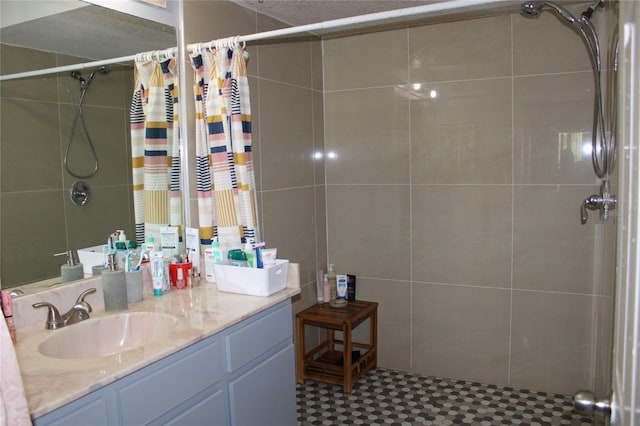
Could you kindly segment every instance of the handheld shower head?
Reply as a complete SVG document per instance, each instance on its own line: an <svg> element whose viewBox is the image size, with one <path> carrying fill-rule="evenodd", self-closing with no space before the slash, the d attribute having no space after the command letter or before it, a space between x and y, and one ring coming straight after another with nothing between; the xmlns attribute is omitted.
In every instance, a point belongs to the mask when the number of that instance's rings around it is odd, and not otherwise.
<svg viewBox="0 0 640 426"><path fill-rule="evenodd" d="M88 82L91 82L97 73L102 74L107 74L111 71L109 67L105 66L100 66L89 74L88 78Z"/></svg>
<svg viewBox="0 0 640 426"><path fill-rule="evenodd" d="M565 8L551 1L545 1L533 0L524 2L521 6L521 11L526 15L530 17L538 17L545 7L551 8L553 10L562 18L577 29L579 31L583 31L581 21Z"/></svg>

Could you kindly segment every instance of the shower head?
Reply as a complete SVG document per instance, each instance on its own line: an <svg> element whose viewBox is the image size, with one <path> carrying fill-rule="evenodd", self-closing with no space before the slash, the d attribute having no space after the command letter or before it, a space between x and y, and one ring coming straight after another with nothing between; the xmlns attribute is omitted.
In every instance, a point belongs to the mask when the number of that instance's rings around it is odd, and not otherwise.
<svg viewBox="0 0 640 426"><path fill-rule="evenodd" d="M583 31L581 21L563 7L550 1L545 1L534 0L530 1L527 1L521 5L521 11L526 15L530 17L535 17L539 16L543 9L546 7L550 8L556 12L559 16L565 20L579 31Z"/></svg>

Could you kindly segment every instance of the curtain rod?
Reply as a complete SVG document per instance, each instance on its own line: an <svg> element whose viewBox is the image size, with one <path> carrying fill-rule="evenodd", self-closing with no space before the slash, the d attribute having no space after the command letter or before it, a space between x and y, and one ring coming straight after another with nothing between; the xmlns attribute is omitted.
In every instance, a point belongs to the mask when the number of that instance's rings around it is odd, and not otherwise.
<svg viewBox="0 0 640 426"><path fill-rule="evenodd" d="M177 47L165 49L166 50L153 51L109 59L93 61L75 64L36 70L4 75L0 75L0 81L16 79L57 73L71 71L87 69L94 69L101 66L134 61L140 55L151 54L159 54L173 52L174 56L177 51Z"/></svg>
<svg viewBox="0 0 640 426"><path fill-rule="evenodd" d="M214 48L217 42L246 42L279 37L307 32L332 29L358 24L369 23L417 15L425 15L440 12L451 11L489 5L510 4L514 4L519 3L515 0L451 0L438 3L380 12L373 13L351 17L343 18L281 29L267 31L243 36L239 36L214 40L209 42L189 44L186 49L191 52L197 49L210 49Z"/></svg>
<svg viewBox="0 0 640 426"><path fill-rule="evenodd" d="M345 27L351 25L369 23L417 15L424 15L490 5L509 4L516 4L516 0L452 0L443 2L374 13L304 25L233 37L220 39L202 43L189 44L186 51L190 52L215 48L216 43L235 42L240 43L316 31ZM90 68L95 68L100 66L134 61L139 54L69 65L4 75L0 75L0 81L44 75ZM177 52L177 48L173 47L160 52ZM157 51L146 53L151 54Z"/></svg>

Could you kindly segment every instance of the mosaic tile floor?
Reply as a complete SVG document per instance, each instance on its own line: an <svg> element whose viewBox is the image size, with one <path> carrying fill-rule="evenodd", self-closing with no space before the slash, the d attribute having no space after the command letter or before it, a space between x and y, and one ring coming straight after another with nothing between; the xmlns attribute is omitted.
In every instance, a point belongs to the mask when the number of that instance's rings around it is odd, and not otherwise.
<svg viewBox="0 0 640 426"><path fill-rule="evenodd" d="M508 425L547 426L570 425L592 425L591 420L572 413L572 399L568 396L453 380L421 376L379 368L369 372L354 384L351 395L344 395L341 387L308 380L297 388L298 425L400 425L404 426L425 425L477 425L481 426Z"/></svg>

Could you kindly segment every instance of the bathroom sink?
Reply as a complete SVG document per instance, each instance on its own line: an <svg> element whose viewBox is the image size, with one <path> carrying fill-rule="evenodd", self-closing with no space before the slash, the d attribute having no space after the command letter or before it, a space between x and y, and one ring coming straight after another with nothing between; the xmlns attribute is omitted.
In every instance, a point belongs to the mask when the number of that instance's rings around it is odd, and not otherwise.
<svg viewBox="0 0 640 426"><path fill-rule="evenodd" d="M39 352L45 356L64 359L95 358L116 354L146 345L164 337L176 326L177 322L174 317L165 314L141 312L137 313L126 313L91 319L58 330L39 345Z"/></svg>

